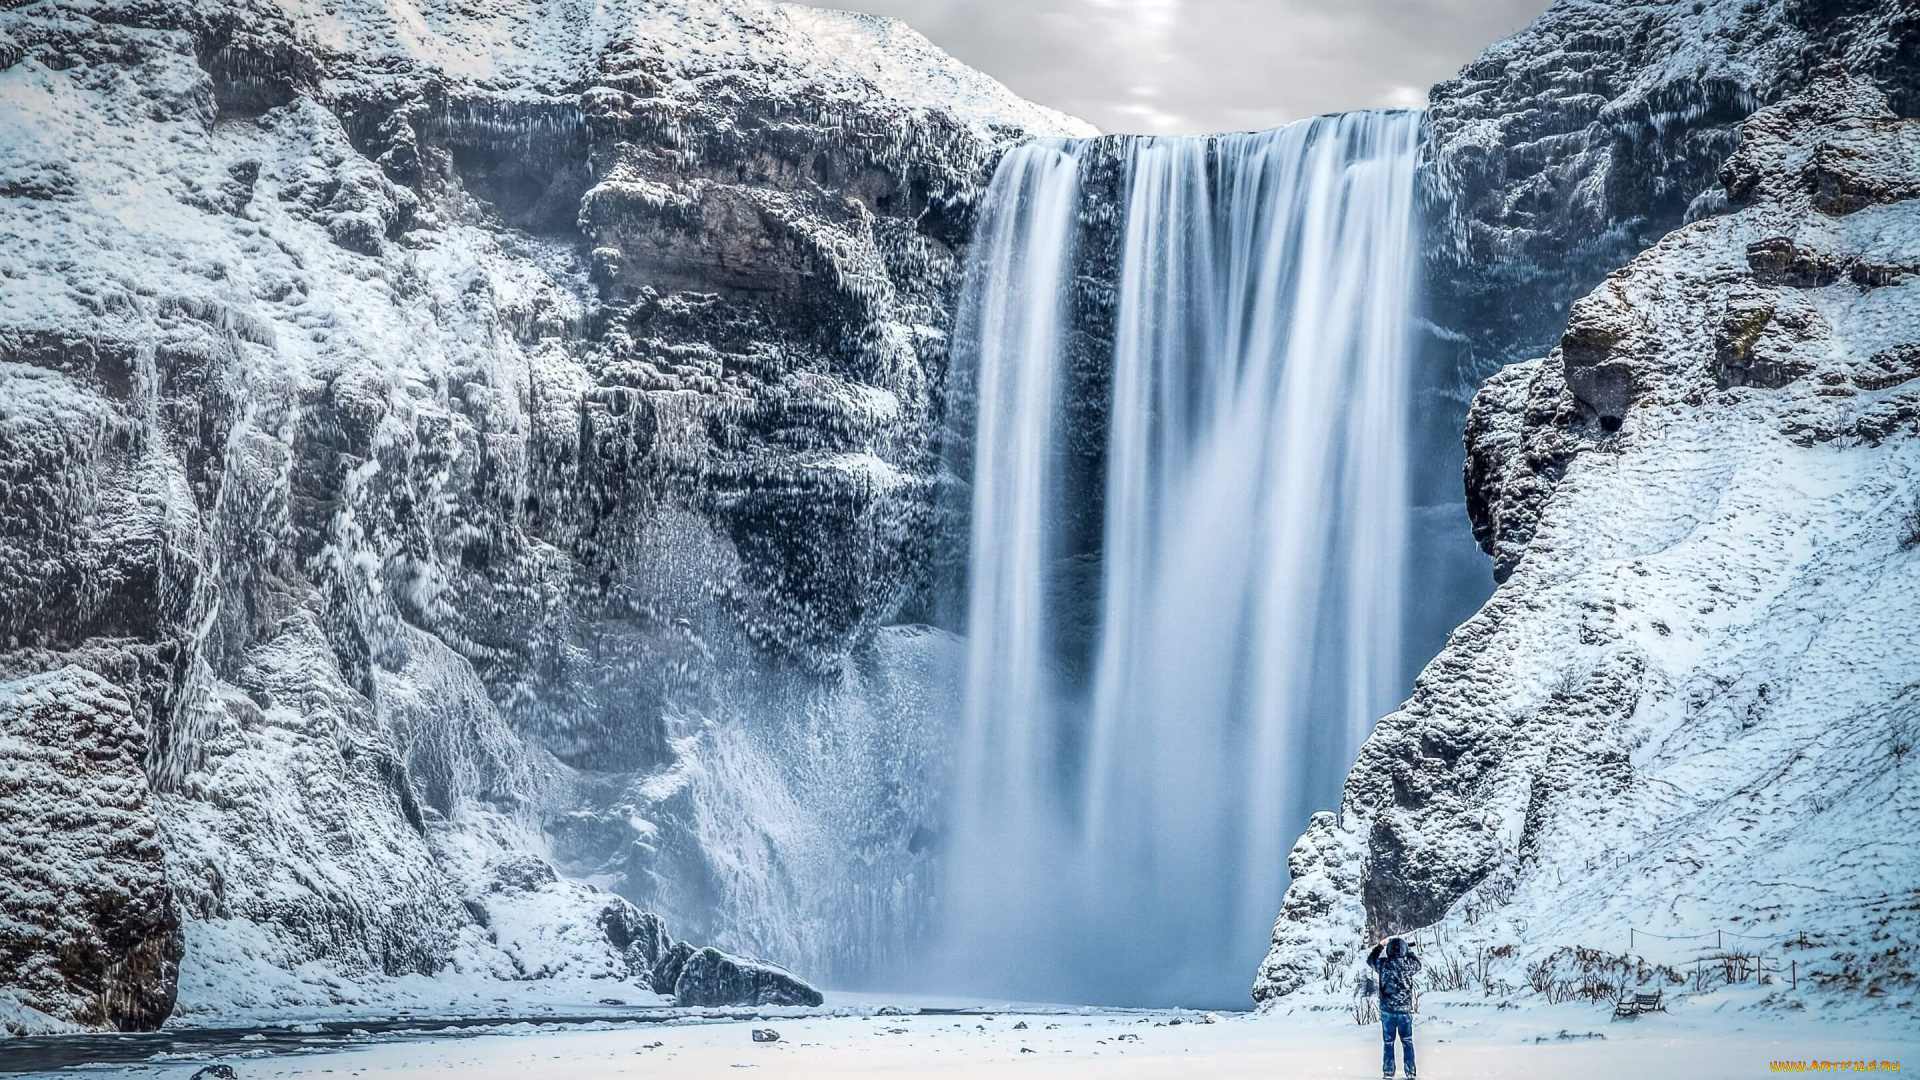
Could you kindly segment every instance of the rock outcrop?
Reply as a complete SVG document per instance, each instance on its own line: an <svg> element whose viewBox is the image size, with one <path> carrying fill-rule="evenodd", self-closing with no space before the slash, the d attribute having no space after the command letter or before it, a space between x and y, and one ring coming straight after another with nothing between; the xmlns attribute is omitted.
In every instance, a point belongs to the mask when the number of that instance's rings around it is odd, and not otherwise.
<svg viewBox="0 0 1920 1080"><path fill-rule="evenodd" d="M1887 90L1902 116L1920 111L1920 17L1907 5L1871 0L1559 0L1522 31L1492 47L1430 93L1428 142L1423 177L1428 318L1414 375L1416 455L1411 479L1417 505L1415 542L1424 553L1423 586L1409 597L1410 653L1431 656L1487 596L1486 571L1458 526L1462 431L1473 394L1505 365L1546 353L1560 338L1572 305L1618 267L1684 221L1725 208L1715 171L1736 143L1738 124L1754 110L1793 92L1820 62L1843 61ZM1502 578L1506 556L1489 546L1490 527L1469 483L1476 533Z"/></svg>
<svg viewBox="0 0 1920 1080"><path fill-rule="evenodd" d="M1920 606L1920 290L1920 121L1899 119L1873 84L1828 67L1794 97L1753 114L1721 173L1729 209L1673 231L1578 301L1557 349L1499 373L1476 397L1467 438L1477 521L1507 580L1422 674L1407 705L1381 721L1348 778L1340 812L1317 815L1291 856L1295 878L1254 991L1264 1001L1302 990L1345 991L1363 942L1382 934L1417 932L1430 942L1428 969L1472 973L1470 993L1610 994L1625 978L1678 979L1670 944L1640 935L1734 935L1746 967L1722 959L1689 984L1700 991L1727 974L1796 961L1800 990L1772 982L1770 1000L1803 1005L1824 986L1909 1007L1920 988L1911 854L1917 712L1912 628Z"/></svg>
<svg viewBox="0 0 1920 1080"><path fill-rule="evenodd" d="M177 971L182 952L180 916L167 876L144 768L146 731L134 718L126 694L95 673L72 666L0 686L0 814L7 840L0 848L0 968L16 1004L59 1023L137 1031L157 1028L173 1009ZM44 1020L0 1015L6 1034L20 1034L47 1029Z"/></svg>
<svg viewBox="0 0 1920 1080"><path fill-rule="evenodd" d="M1083 133L1078 123L1026 104L893 22L750 0L634 0L605 4L40 2L0 10L0 695L74 665L102 678L144 766L166 874L148 859L101 864L102 887L139 890L148 943L114 939L153 973L148 1001L93 1007L83 979L55 1011L97 1024L147 1024L167 1011L165 885L185 918L180 1007L203 1014L372 1003L461 977L539 982L629 977L626 946L596 929L604 892L514 873L525 860L599 882L725 946L823 964L817 920L885 917L914 902L917 826L945 636L897 625L926 619L944 337L974 201L1000 152L1032 131ZM829 807L771 793L829 765L845 770ZM38 760L32 740L9 742L0 759ZM738 802L743 775L767 798Z"/></svg>
<svg viewBox="0 0 1920 1080"><path fill-rule="evenodd" d="M1795 93L1819 64L1839 62L1884 88L1899 116L1920 116L1920 16L1907 5L1869 0L1560 0L1527 28L1491 48L1431 93L1428 183L1428 274L1438 351L1452 355L1453 389L1465 396L1504 365L1541 354L1554 344L1573 301L1682 222L1726 208L1716 171L1735 147L1740 123L1754 110Z"/></svg>
<svg viewBox="0 0 1920 1080"><path fill-rule="evenodd" d="M683 1006L768 1005L812 1007L822 1005L823 997L819 991L777 965L728 955L709 947L689 951L665 973L672 974L671 993L676 1003Z"/></svg>
<svg viewBox="0 0 1920 1080"><path fill-rule="evenodd" d="M731 955L713 948L672 941L659 917L615 898L602 913L601 926L616 948L622 950L633 975L644 977L657 993L671 997L676 1005L698 1007L749 1005L820 1006L824 997L817 989L782 967L767 962Z"/></svg>

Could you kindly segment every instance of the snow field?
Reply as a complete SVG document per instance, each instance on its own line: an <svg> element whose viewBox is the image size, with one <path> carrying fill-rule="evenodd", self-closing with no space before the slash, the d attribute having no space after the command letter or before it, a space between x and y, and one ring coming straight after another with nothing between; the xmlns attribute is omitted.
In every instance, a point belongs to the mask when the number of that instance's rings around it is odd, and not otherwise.
<svg viewBox="0 0 1920 1080"><path fill-rule="evenodd" d="M825 1016L783 1021L698 1022L554 1032L532 1029L468 1038L378 1042L343 1052L223 1058L241 1077L406 1076L456 1075L481 1080L525 1078L716 1077L751 1068L798 1080L847 1076L1248 1077L1314 1080L1375 1075L1380 1044L1377 1025L1358 1026L1342 1013L1302 1009L1291 1013L1219 1016L1212 1024L1196 1012L1012 1011L989 1014ZM1416 1040L1425 1077L1554 1077L1578 1080L1634 1076L1716 1080L1764 1075L1775 1060L1920 1061L1920 1033L1811 1019L1786 1023L1729 1008L1683 1008L1671 1016L1621 1023L1588 1006L1490 1012L1441 1003L1416 1023ZM87 1074L186 1078L209 1062L195 1060L87 1070ZM770 1025L780 1032L780 1042L758 1045L750 1030Z"/></svg>

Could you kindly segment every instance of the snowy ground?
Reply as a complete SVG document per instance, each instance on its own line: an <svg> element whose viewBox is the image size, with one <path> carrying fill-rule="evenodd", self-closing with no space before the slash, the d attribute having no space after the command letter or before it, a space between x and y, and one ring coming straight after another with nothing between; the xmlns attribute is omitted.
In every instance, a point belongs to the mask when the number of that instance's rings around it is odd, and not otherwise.
<svg viewBox="0 0 1920 1080"><path fill-rule="evenodd" d="M213 1061L231 1065L238 1077L401 1076L440 1073L479 1078L702 1077L732 1075L731 1069L766 1068L784 1077L1001 1075L1132 1077L1172 1076L1312 1078L1370 1076L1378 1061L1378 1027L1357 1025L1345 1010L1302 1010L1268 1015L1014 1007L877 1015L872 1004L841 1003L811 1015L763 1019L692 1018L663 1023L493 1026L478 1034L364 1034L327 1046L288 1048L283 1041L221 1054L202 1053L134 1064L94 1065L42 1075L186 1078ZM1617 1021L1587 1005L1508 1009L1475 1003L1442 1003L1421 1017L1416 1036L1426 1077L1687 1077L1694 1080L1759 1076L1775 1061L1887 1061L1920 1068L1920 1031L1909 1023L1878 1024L1813 1016L1784 1020L1729 998L1635 1021ZM20 1052L0 1043L0 1070L25 1068ZM752 1029L772 1026L782 1036L776 1044L754 1043Z"/></svg>

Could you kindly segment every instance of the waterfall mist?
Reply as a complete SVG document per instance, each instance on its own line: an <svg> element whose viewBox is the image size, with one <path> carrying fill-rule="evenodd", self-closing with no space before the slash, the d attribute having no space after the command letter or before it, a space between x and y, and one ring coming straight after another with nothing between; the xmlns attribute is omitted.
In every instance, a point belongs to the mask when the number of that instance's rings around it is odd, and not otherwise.
<svg viewBox="0 0 1920 1080"><path fill-rule="evenodd" d="M972 445L966 701L951 796L941 952L952 984L981 992L1093 1002L1241 1004L1287 881L1285 854L1312 809L1335 805L1342 777L1374 718L1392 707L1403 688L1415 256L1414 183L1421 114L1377 112L1325 117L1254 135L1032 143L1009 154L994 177L971 259L955 341L956 368L970 372L978 410ZM1110 367L1094 380L1068 361L1086 237L1112 229L1081 191L1090 154L1119 152L1124 179ZM1085 416L1103 417L1104 431L1080 430Z"/></svg>

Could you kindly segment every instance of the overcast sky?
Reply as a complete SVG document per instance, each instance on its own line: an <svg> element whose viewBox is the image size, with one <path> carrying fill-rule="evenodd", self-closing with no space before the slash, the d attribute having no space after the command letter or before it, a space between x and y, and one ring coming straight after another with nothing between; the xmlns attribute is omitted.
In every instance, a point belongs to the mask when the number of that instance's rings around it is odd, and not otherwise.
<svg viewBox="0 0 1920 1080"><path fill-rule="evenodd" d="M1487 45L1527 24L1549 0L807 0L822 6L898 16L959 59L992 75L1023 96L1080 117L1114 133L1201 133L1271 127L1315 114L1366 107L1423 105L1428 85L1449 77Z"/></svg>

